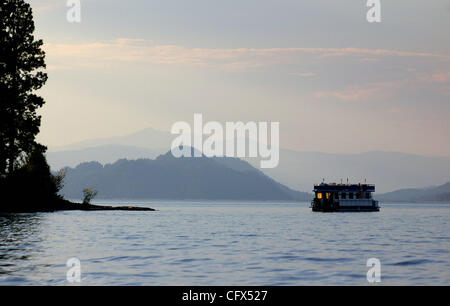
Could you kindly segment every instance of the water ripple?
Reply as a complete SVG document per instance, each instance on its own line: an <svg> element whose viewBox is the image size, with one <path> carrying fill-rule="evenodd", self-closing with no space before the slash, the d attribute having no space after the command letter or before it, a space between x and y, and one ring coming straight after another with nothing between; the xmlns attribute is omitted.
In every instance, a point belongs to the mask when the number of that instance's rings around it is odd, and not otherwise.
<svg viewBox="0 0 450 306"><path fill-rule="evenodd" d="M385 205L379 214L313 214L306 203L299 204L213 203L155 202L149 205L158 209L157 213L146 214L70 212L46 214L0 215L0 285L66 285L67 258L78 257L82 265L82 284L89 285L366 285L367 259L375 257L382 262L382 285L450 285L450 235L450 205ZM121 205L130 204L125 201Z"/></svg>

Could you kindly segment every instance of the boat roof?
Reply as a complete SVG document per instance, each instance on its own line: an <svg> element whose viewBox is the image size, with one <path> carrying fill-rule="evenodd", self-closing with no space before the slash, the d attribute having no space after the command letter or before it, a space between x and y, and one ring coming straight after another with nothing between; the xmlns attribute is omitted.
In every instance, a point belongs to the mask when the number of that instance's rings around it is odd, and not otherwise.
<svg viewBox="0 0 450 306"><path fill-rule="evenodd" d="M375 185L371 184L343 184L329 183L331 184L321 183L323 184L315 185L314 188L314 192L341 192L345 191L352 192L361 192L359 191L368 192L375 192Z"/></svg>

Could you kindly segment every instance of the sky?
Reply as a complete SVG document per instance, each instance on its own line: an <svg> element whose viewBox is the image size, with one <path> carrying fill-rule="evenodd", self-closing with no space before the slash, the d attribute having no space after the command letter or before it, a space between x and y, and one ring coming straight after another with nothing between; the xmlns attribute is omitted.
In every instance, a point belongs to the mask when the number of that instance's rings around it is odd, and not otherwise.
<svg viewBox="0 0 450 306"><path fill-rule="evenodd" d="M366 19L366 0L199 0L81 0L81 23L69 23L66 18L68 8L65 0L30 0L35 16L36 38L44 39L49 80L39 93L48 101L40 113L43 117L39 141L51 147L63 146L86 139L126 135L149 127L167 132L176 121L192 122L194 113L202 113L205 121L272 121L280 122L280 147L301 151L316 151L334 153L359 153L369 151L393 151L434 156L450 156L450 0L381 0L382 23L369 23Z"/></svg>

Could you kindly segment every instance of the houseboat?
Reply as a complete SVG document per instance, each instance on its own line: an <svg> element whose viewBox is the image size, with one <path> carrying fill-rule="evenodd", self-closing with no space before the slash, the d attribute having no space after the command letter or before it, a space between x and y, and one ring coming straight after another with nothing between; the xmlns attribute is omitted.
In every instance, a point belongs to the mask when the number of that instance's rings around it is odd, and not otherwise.
<svg viewBox="0 0 450 306"><path fill-rule="evenodd" d="M333 183L329 184L323 183L314 186L314 190L315 197L312 202L311 205L312 210L318 212L375 212L380 210L379 203L378 201L374 200L372 195L375 191L375 185L367 184L339 184Z"/></svg>

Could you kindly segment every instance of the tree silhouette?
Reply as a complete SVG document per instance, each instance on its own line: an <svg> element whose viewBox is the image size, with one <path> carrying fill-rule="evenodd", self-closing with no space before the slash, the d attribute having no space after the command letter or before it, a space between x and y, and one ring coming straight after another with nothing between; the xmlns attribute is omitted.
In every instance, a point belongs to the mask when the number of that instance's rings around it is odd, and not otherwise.
<svg viewBox="0 0 450 306"><path fill-rule="evenodd" d="M36 143L35 137L39 132L41 119L36 112L45 103L43 99L33 92L42 87L47 80L47 75L43 70L45 66L45 53L41 48L43 44L42 40L35 40L33 33L35 29L30 5L23 0L0 0L0 176L13 173L21 161L34 150L42 151L46 148Z"/></svg>
<svg viewBox="0 0 450 306"><path fill-rule="evenodd" d="M84 205L88 205L90 204L92 199L93 199L97 196L98 192L98 191L91 188L85 188L83 191L83 195L84 195L83 199L83 203Z"/></svg>

